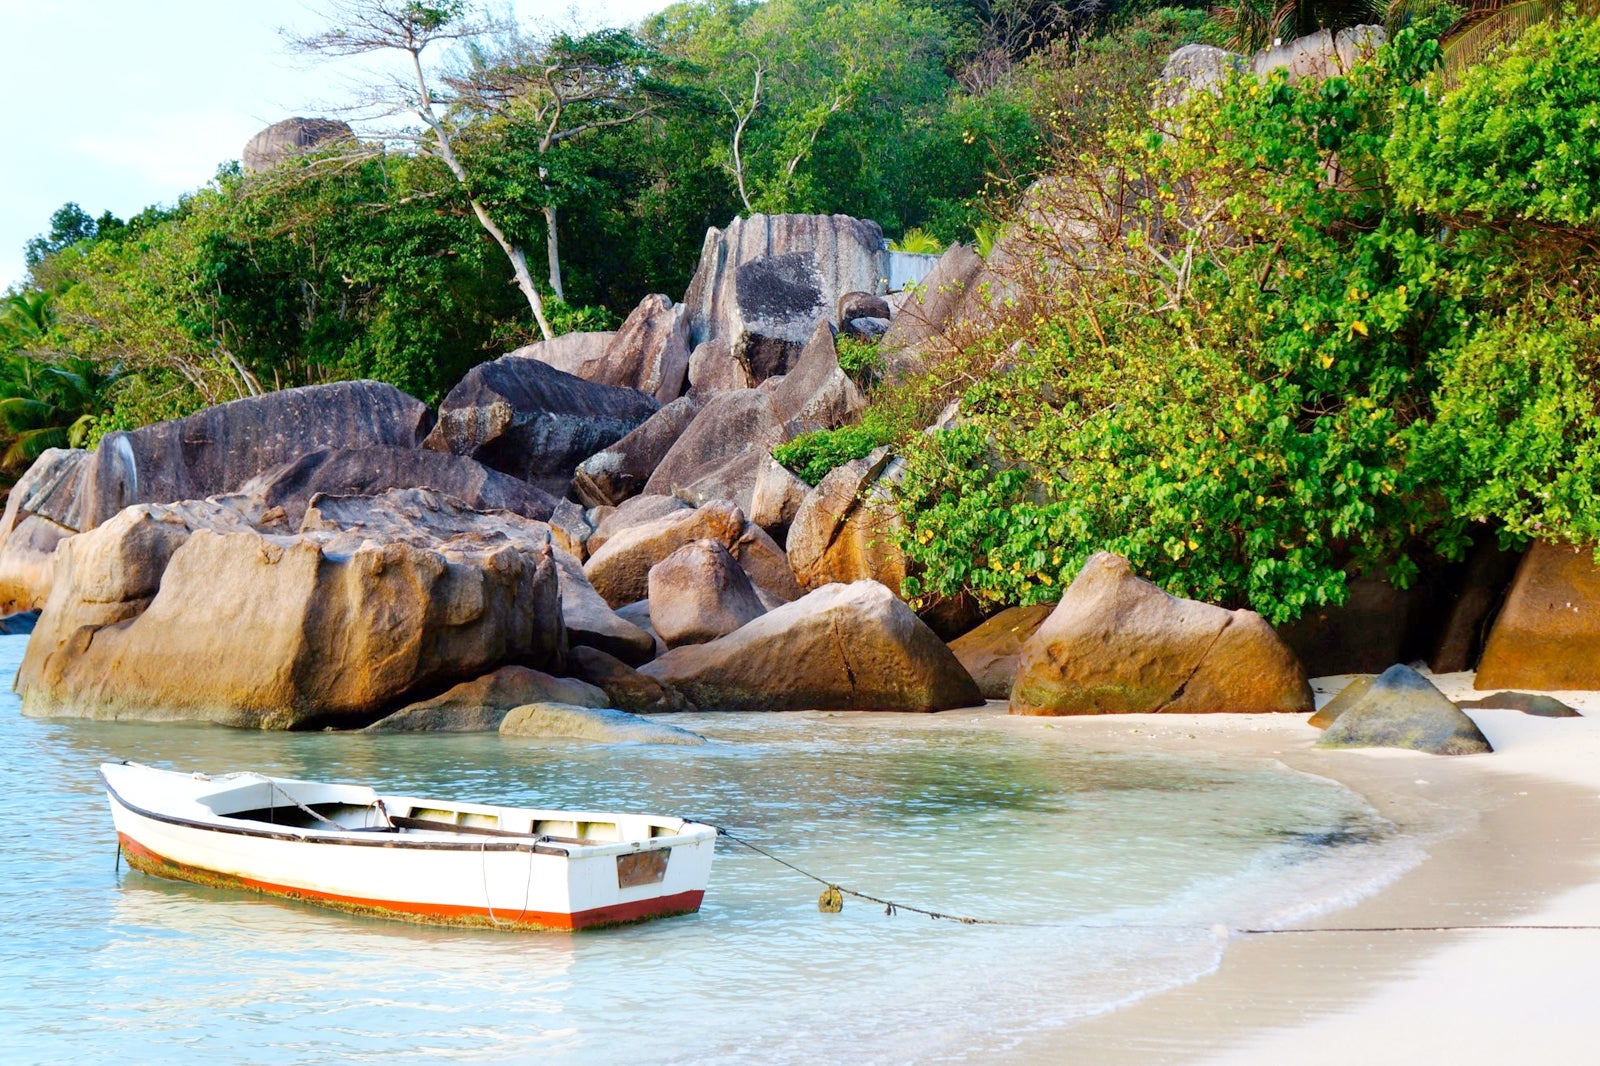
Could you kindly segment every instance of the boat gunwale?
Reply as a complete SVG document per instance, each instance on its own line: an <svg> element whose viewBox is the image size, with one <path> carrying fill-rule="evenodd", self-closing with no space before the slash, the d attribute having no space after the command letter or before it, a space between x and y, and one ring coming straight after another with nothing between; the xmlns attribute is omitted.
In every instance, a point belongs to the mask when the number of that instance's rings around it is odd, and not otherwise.
<svg viewBox="0 0 1600 1066"><path fill-rule="evenodd" d="M228 825L150 810L129 801L114 787L102 768L98 773L110 799L129 812L156 822L195 830L304 843L435 851L488 852L527 852L571 858L587 858L673 848L681 845L702 843L708 838L705 833L680 831L673 835L630 841L597 841L594 845L578 844L564 845L550 842L547 836L529 833L522 839L480 837L475 840L421 839L381 834L365 829L288 831L269 827L269 823L243 822L237 825ZM709 830L712 840L717 832L713 826L684 819L683 830L693 827ZM229 817L217 813L218 820Z"/></svg>

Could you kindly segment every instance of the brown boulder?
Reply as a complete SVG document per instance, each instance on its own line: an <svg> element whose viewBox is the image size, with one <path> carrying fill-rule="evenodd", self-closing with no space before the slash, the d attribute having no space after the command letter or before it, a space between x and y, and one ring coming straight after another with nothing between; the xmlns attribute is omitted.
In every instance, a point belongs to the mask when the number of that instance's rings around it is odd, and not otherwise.
<svg viewBox="0 0 1600 1066"><path fill-rule="evenodd" d="M1309 718L1307 724L1319 729L1325 729L1341 714L1352 706L1370 690L1378 675L1374 674L1364 674L1353 677L1332 699Z"/></svg>
<svg viewBox="0 0 1600 1066"><path fill-rule="evenodd" d="M703 711L849 710L935 711L981 703L981 692L951 652L892 592L875 582L865 581L847 585L830 585L774 609L718 640L673 649L640 671L680 691Z"/></svg>
<svg viewBox="0 0 1600 1066"><path fill-rule="evenodd" d="M694 711L694 706L675 690L596 649L584 647L574 647L569 658L569 670L573 675L603 691L607 699L606 705L635 714L675 713Z"/></svg>
<svg viewBox="0 0 1600 1066"><path fill-rule="evenodd" d="M836 311L833 321L842 330L850 320L861 318L888 319L892 317L892 311L888 302L883 296L870 292L854 291L841 295L836 306Z"/></svg>
<svg viewBox="0 0 1600 1066"><path fill-rule="evenodd" d="M40 609L48 599L51 588L55 552L62 541L74 534L73 530L59 525L40 515L30 514L25 517L0 540L0 616Z"/></svg>
<svg viewBox="0 0 1600 1066"><path fill-rule="evenodd" d="M1022 648L1054 609L1054 603L1007 608L950 643L950 649L978 684L984 696L989 699L1005 699L1010 696Z"/></svg>
<svg viewBox="0 0 1600 1066"><path fill-rule="evenodd" d="M1521 562L1503 608L1494 622L1473 684L1479 689L1525 688L1541 690L1600 690L1600 567L1594 563L1594 545L1560 545L1537 541Z"/></svg>
<svg viewBox="0 0 1600 1066"><path fill-rule="evenodd" d="M895 538L901 522L891 497L893 483L897 480L899 467L884 447L866 457L843 464L828 474L803 500L789 529L786 544L787 557L802 588L810 590L832 583L875 580L898 593L906 576L906 560Z"/></svg>
<svg viewBox="0 0 1600 1066"><path fill-rule="evenodd" d="M631 497L615 507L597 523L587 542L590 557L600 550L611 536L625 529L675 513L692 509L690 505L673 496L653 495L641 495Z"/></svg>
<svg viewBox="0 0 1600 1066"><path fill-rule="evenodd" d="M607 694L597 687L579 680L556 677L520 666L506 666L476 679L458 684L436 697L407 706L366 727L365 732L431 732L452 733L497 731L507 713L513 708L535 702L553 702L594 707L608 707Z"/></svg>
<svg viewBox="0 0 1600 1066"><path fill-rule="evenodd" d="M448 520L421 544L402 539L379 542L311 509L304 532L288 536L263 535L220 504L145 505L129 508L106 525L62 543L51 594L16 679L25 714L101 718L196 719L247 727L281 729L333 724L363 724L413 691L436 689L510 663L560 669L566 650L556 570L549 546L535 553L507 544L497 531L453 527L449 505L431 498Z"/></svg>
<svg viewBox="0 0 1600 1066"><path fill-rule="evenodd" d="M691 511L678 512L622 530L609 538L590 558L584 569L589 581L613 608L647 598L649 569L685 544L704 539L714 539L731 553L764 596L784 602L797 598L800 592L783 552L764 532L746 520L743 511L727 501L715 501Z"/></svg>
<svg viewBox="0 0 1600 1066"><path fill-rule="evenodd" d="M719 541L706 539L684 545L650 568L647 576L652 629L670 647L705 642L724 636L766 612L746 572Z"/></svg>
<svg viewBox="0 0 1600 1066"><path fill-rule="evenodd" d="M1312 692L1296 659L1259 615L1177 598L1134 576L1127 561L1106 552L1091 556L1048 619L1023 648L1011 697L1011 713L1052 715L1112 713L1307 712L1313 710Z"/></svg>

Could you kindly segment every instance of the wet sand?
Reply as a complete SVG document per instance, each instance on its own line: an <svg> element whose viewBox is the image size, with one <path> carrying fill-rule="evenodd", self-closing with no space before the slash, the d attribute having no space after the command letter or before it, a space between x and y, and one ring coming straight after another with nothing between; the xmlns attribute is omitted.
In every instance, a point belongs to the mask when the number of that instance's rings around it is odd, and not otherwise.
<svg viewBox="0 0 1600 1066"><path fill-rule="evenodd" d="M911 720L908 727L935 728L946 722L1027 733L1054 742L1103 750L1261 758L1339 782L1361 794L1408 839L1421 841L1426 857L1399 878L1356 902L1266 934L1232 931L1218 969L1193 982L1097 1017L1066 1022L994 1057L1004 1063L1164 1064L1409 1063L1438 1059L1459 1064L1588 1062L1600 1059L1600 1019L1591 1010L1600 989L1600 693L1554 693L1587 717L1544 720L1513 711L1469 710L1497 751L1489 755L1446 758L1393 750L1320 751L1305 715L1122 716L1046 718L1008 716L1002 704ZM1451 698L1476 699L1469 674L1434 678ZM1319 703L1338 690L1343 679L1318 679ZM1040 990L1040 1010L1048 1011L1048 990Z"/></svg>

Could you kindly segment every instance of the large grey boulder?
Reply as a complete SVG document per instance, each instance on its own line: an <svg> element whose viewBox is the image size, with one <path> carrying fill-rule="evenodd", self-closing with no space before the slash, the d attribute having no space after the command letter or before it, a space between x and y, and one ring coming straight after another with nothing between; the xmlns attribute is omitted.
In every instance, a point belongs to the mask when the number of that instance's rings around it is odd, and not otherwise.
<svg viewBox="0 0 1600 1066"><path fill-rule="evenodd" d="M607 706L637 714L675 713L694 711L694 706L678 692L597 649L585 647L574 647L569 658L569 671L576 677L600 689L605 693Z"/></svg>
<svg viewBox="0 0 1600 1066"><path fill-rule="evenodd" d="M855 420L866 403L859 389L839 366L832 328L824 319L817 322L792 369L784 377L768 379L761 387L713 394L661 458L642 491L652 494L678 496L696 505L718 499L734 500L748 515L760 515L763 528L781 529L798 506L789 498L800 490L788 479L779 477L772 468L771 450L800 434L840 426Z"/></svg>
<svg viewBox="0 0 1600 1066"><path fill-rule="evenodd" d="M749 520L780 542L785 538L811 487L791 471L769 456L756 469L754 484L750 492L750 504L747 514Z"/></svg>
<svg viewBox="0 0 1600 1066"><path fill-rule="evenodd" d="M628 317L613 339L607 358L617 376L607 384L627 385L654 396L661 404L668 404L679 397L685 389L691 351L689 342L690 326L687 306L675 304L665 295L653 294L645 297Z"/></svg>
<svg viewBox="0 0 1600 1066"><path fill-rule="evenodd" d="M772 392L774 406L789 438L818 430L836 428L856 420L865 405L865 398L838 362L834 331L827 321L820 321L812 332L794 365Z"/></svg>
<svg viewBox="0 0 1600 1066"><path fill-rule="evenodd" d="M617 335L614 331L567 332L548 340L541 340L517 349L509 354L514 357L535 359L553 368L586 380L609 384L615 383L602 380L606 375L605 369L612 342Z"/></svg>
<svg viewBox="0 0 1600 1066"><path fill-rule="evenodd" d="M820 319L831 317L841 295L851 291L876 292L882 291L884 243L878 224L841 215L753 215L733 220L726 228L708 230L699 263L683 302L689 307L692 345L714 338L726 339L732 356L748 369L754 382L786 371Z"/></svg>
<svg viewBox="0 0 1600 1066"><path fill-rule="evenodd" d="M542 361L513 355L477 365L454 387L440 406L437 424L424 443L430 449L472 457L486 466L523 479L554 495L565 496L578 463L631 433L660 407L655 399L634 389L596 384L553 368Z"/></svg>
<svg viewBox="0 0 1600 1066"><path fill-rule="evenodd" d="M647 576L652 629L670 647L709 641L724 636L765 613L765 608L743 568L719 541L707 538L684 545L650 568Z"/></svg>
<svg viewBox="0 0 1600 1066"><path fill-rule="evenodd" d="M378 447L413 448L421 441L430 417L427 406L388 385L368 380L289 389L221 404L178 420L107 434L80 467L71 503L55 521L79 531L91 529L131 504L196 500L235 491L258 475L316 451Z"/></svg>
<svg viewBox="0 0 1600 1066"><path fill-rule="evenodd" d="M691 353L688 376L691 393L698 396L709 396L721 392L750 388L756 384L747 367L733 356L730 344L724 338L711 338L697 345Z"/></svg>
<svg viewBox="0 0 1600 1066"><path fill-rule="evenodd" d="M703 405L703 401L696 397L685 396L668 403L626 436L580 463L575 471L572 487L573 494L587 506L616 506L643 491L650 478L673 446L693 421Z"/></svg>
<svg viewBox="0 0 1600 1066"><path fill-rule="evenodd" d="M502 721L499 730L502 736L540 739L578 740L602 743L629 743L699 745L706 743L705 738L688 730L639 717L616 709L583 707L551 702L541 702L513 709Z"/></svg>
<svg viewBox="0 0 1600 1066"><path fill-rule="evenodd" d="M773 449L791 437L772 393L754 388L713 395L660 461L642 490L645 494L678 496L696 505L724 498L735 502L748 513L753 506L753 493Z"/></svg>
<svg viewBox="0 0 1600 1066"><path fill-rule="evenodd" d="M1319 747L1341 748L1358 747L1397 747L1441 755L1481 754L1494 750L1475 723L1425 678L1407 666L1396 664L1380 675L1331 722L1318 742Z"/></svg>
<svg viewBox="0 0 1600 1066"><path fill-rule="evenodd" d="M885 349L919 348L942 340L955 331L961 319L976 298L986 270L985 260L969 247L957 243L946 250L932 270L892 317L890 329L881 342Z"/></svg>
<svg viewBox="0 0 1600 1066"><path fill-rule="evenodd" d="M646 296L616 332L569 333L519 349L512 355L531 357L562 371L597 384L633 388L655 397L662 404L670 403L685 390L690 355L688 309L661 294Z"/></svg>
<svg viewBox="0 0 1600 1066"><path fill-rule="evenodd" d="M1365 24L1339 30L1335 33L1327 29L1283 43L1276 44L1253 55L1249 65L1257 77L1264 78L1275 70L1284 70L1290 83L1305 81L1319 82L1334 77L1346 75L1359 63L1370 61L1387 39L1386 30L1380 25Z"/></svg>
<svg viewBox="0 0 1600 1066"><path fill-rule="evenodd" d="M241 154L241 166L245 173L252 174L263 172L292 158L340 142L355 142L355 134L351 127L342 120L311 117L293 117L274 124L254 135L245 145Z"/></svg>
<svg viewBox="0 0 1600 1066"><path fill-rule="evenodd" d="M640 670L680 691L703 711L851 710L931 711L978 704L983 699L976 685L945 645L889 590L871 581L846 585L831 585L777 608L720 639L673 649Z"/></svg>
<svg viewBox="0 0 1600 1066"><path fill-rule="evenodd" d="M705 539L718 541L740 564L763 597L780 603L797 598L801 593L782 549L763 531L747 521L741 509L726 501L715 501L693 510L676 512L617 532L584 564L587 579L614 609L647 598L649 569L686 544Z"/></svg>
<svg viewBox="0 0 1600 1066"><path fill-rule="evenodd" d="M477 510L504 510L540 520L550 520L560 501L520 479L489 468L468 457L417 448L373 447L316 451L257 476L240 487L239 493L258 499L264 509L280 508L289 529L297 528L314 496L375 496L396 489L419 488L441 493Z"/></svg>
<svg viewBox="0 0 1600 1066"><path fill-rule="evenodd" d="M1088 560L1049 617L1023 647L1011 696L1011 713L1046 715L1122 713L1309 712L1313 705L1311 689L1298 662L1267 623L1257 613L1177 598L1133 575L1127 559L1100 552Z"/></svg>
<svg viewBox="0 0 1600 1066"><path fill-rule="evenodd" d="M424 490L406 490L365 504L402 515L390 537L375 536L375 523L341 523L336 498L320 497L296 535L260 534L241 513L216 500L129 507L108 523L64 541L58 553L54 586L17 675L16 687L27 715L102 718L194 719L269 730L363 723L417 691L433 691L511 663L560 671L567 653L557 574L550 543L509 544L504 530L509 523L539 524L507 514L476 515Z"/></svg>
<svg viewBox="0 0 1600 1066"><path fill-rule="evenodd" d="M1222 85L1230 77L1245 69L1249 62L1245 57L1212 45L1193 43L1181 47L1171 54L1164 65L1160 78L1163 89L1163 99L1170 103L1176 103L1191 92L1206 92L1219 93Z"/></svg>
<svg viewBox="0 0 1600 1066"><path fill-rule="evenodd" d="M458 684L436 697L409 705L366 727L367 733L408 732L436 732L455 733L496 731L507 713L515 707L538 702L554 702L591 707L609 707L608 695L599 688L576 679L556 677L520 666L507 666L475 679Z"/></svg>

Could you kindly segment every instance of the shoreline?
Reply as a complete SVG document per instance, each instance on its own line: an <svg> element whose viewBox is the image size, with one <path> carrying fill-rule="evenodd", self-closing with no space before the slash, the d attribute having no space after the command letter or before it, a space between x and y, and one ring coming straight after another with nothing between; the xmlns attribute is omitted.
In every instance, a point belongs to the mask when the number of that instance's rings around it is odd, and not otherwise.
<svg viewBox="0 0 1600 1066"><path fill-rule="evenodd" d="M1312 747L1320 733L1301 715L1129 715L1040 718L1005 715L1003 703L928 717L926 728L953 721L1105 750L1270 760L1296 771L1330 779L1357 793L1396 826L1401 839L1422 840L1426 855L1393 881L1354 902L1285 925L1286 933L1232 935L1216 969L1187 984L1150 995L1107 1013L1042 1030L993 1060L1027 1066L1057 1062L1275 1064L1362 1061L1381 1065L1446 1054L1458 1062L1581 1061L1592 1055L1600 1024L1589 1020L1589 988L1600 984L1600 693L1554 693L1587 717L1543 720L1514 711L1468 710L1497 750L1489 755L1443 757L1390 749L1321 750ZM1431 678L1452 700L1473 697L1470 673ZM1343 678L1316 679L1319 704L1340 687Z"/></svg>

